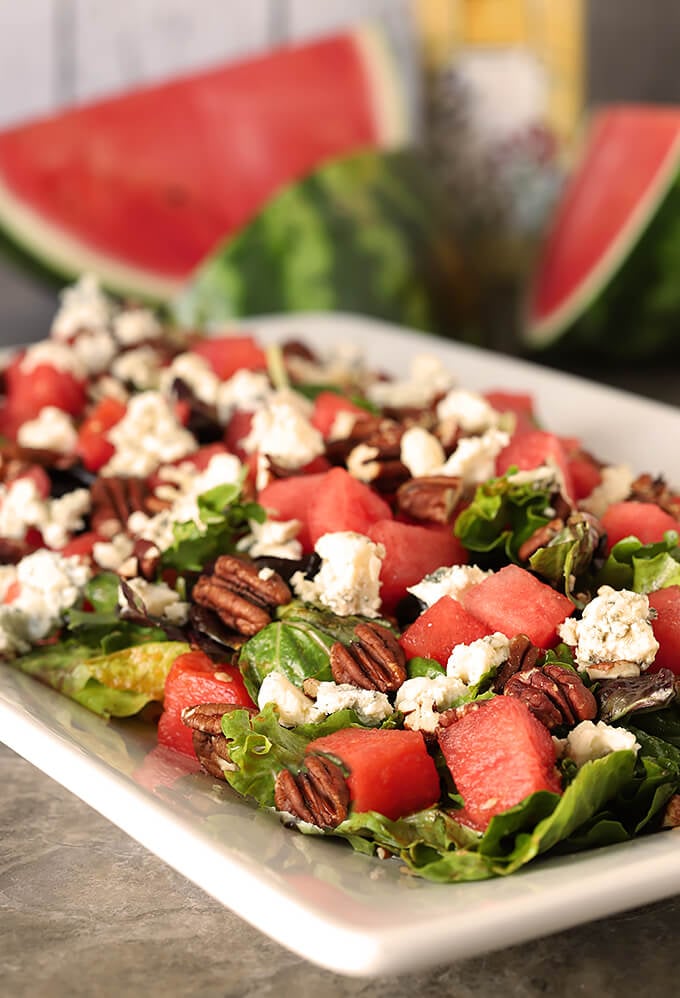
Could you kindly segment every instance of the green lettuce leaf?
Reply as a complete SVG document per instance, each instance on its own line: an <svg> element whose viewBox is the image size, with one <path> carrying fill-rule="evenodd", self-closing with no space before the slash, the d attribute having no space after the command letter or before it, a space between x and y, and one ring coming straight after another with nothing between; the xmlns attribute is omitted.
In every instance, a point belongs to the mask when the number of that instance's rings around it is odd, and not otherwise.
<svg viewBox="0 0 680 998"><path fill-rule="evenodd" d="M551 517L546 511L550 505L551 495L549 489L538 489L531 483L513 483L506 475L491 480L479 486L470 505L458 515L454 527L455 534L468 550L489 554L494 552L518 563L518 551L522 544L540 527L548 523Z"/></svg>
<svg viewBox="0 0 680 998"><path fill-rule="evenodd" d="M600 537L592 528L591 520L584 514L577 512L569 517L564 525L546 546L539 548L529 559L529 566L534 572L547 580L553 587L561 589L581 608L590 597L589 591L592 584L588 579L599 545Z"/></svg>
<svg viewBox="0 0 680 998"><path fill-rule="evenodd" d="M236 548L236 541L248 532L249 521L264 522L266 515L265 511L258 503L241 501L242 483L220 485L201 495L197 500L200 522L190 521L173 526L173 544L162 554L161 567L173 568L181 572L199 572L219 555L233 552Z"/></svg>
<svg viewBox="0 0 680 998"><path fill-rule="evenodd" d="M641 593L648 593L671 585L680 584L680 546L678 542L678 533L674 531L666 531L662 541L646 544L632 536L623 539L613 546L597 577L597 586L608 584L617 589L627 589Z"/></svg>
<svg viewBox="0 0 680 998"><path fill-rule="evenodd" d="M147 627L119 618L118 601L119 579L115 573L104 572L97 575L88 581L83 591L83 599L91 604L92 610L84 610L74 606L65 613L65 637L90 648L90 656L99 653L105 655L136 645L165 640L163 633L158 627Z"/></svg>
<svg viewBox="0 0 680 998"><path fill-rule="evenodd" d="M255 701L263 680L270 672L278 671L300 688L305 678L313 678L323 681L331 681L330 649L337 640L347 644L352 640L356 624L366 619L358 616L340 617L327 610L294 601L277 610L278 618L246 642L241 649L239 663L248 692Z"/></svg>
<svg viewBox="0 0 680 998"><path fill-rule="evenodd" d="M91 646L68 639L59 643L42 646L11 663L16 668L48 685L91 710L103 716L124 717L134 715L151 701L162 702L168 673L177 656L189 650L189 646L179 642L159 642L142 644L108 654L93 656Z"/></svg>

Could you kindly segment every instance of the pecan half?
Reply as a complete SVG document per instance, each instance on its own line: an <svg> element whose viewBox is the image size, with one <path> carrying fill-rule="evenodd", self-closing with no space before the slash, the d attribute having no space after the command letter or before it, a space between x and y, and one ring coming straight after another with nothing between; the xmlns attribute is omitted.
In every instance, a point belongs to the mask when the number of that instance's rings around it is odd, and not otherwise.
<svg viewBox="0 0 680 998"><path fill-rule="evenodd" d="M145 479L141 478L117 476L100 476L92 483L91 490L92 510L90 520L92 529L103 536L109 538L125 530L129 517L136 512L150 513L159 511L158 502L153 496Z"/></svg>
<svg viewBox="0 0 680 998"><path fill-rule="evenodd" d="M330 664L333 677L336 683L347 683L363 689L377 690L384 693L394 692L405 682L407 675L404 652L396 638L387 628L376 623L359 623L354 630L354 637L348 646L336 641L330 650Z"/></svg>
<svg viewBox="0 0 680 998"><path fill-rule="evenodd" d="M514 696L523 701L535 716L550 730L564 724L573 726L584 720L593 720L597 714L597 705L594 695L584 684L578 675L565 668L554 663L550 663L538 668L518 672L506 682L502 695Z"/></svg>
<svg viewBox="0 0 680 998"><path fill-rule="evenodd" d="M342 768L325 756L309 754L306 758L303 766L296 775L286 768L279 772L275 780L274 799L277 810L291 814L297 819L324 829L336 828L349 814L350 793Z"/></svg>
<svg viewBox="0 0 680 998"><path fill-rule="evenodd" d="M245 708L233 703L209 703L183 708L181 715L183 723L192 730L193 746L200 764L209 774L219 779L225 780L225 772L235 768L228 754L228 742L222 731L222 719L226 713L239 709L247 709L252 715L257 712L252 708Z"/></svg>
<svg viewBox="0 0 680 998"><path fill-rule="evenodd" d="M546 547L550 542L564 527L564 520L556 517L552 519L547 523L538 528L518 549L518 558L520 562L528 561L533 554L541 548Z"/></svg>
<svg viewBox="0 0 680 998"><path fill-rule="evenodd" d="M272 621L272 609L290 602L292 595L288 585L274 570L259 570L255 563L245 558L234 555L222 555L216 560L212 575L201 575L194 586L192 597L195 602L216 612L226 626L242 635L252 636Z"/></svg>
<svg viewBox="0 0 680 998"><path fill-rule="evenodd" d="M417 520L446 524L452 520L463 495L463 483L459 477L438 475L413 478L405 482L397 488L396 499L399 511Z"/></svg>
<svg viewBox="0 0 680 998"><path fill-rule="evenodd" d="M356 478L367 483L379 491L391 494L405 481L410 477L410 472L401 460L401 441L404 431L404 427L389 420L382 420L377 428L347 454L346 461L347 470Z"/></svg>
<svg viewBox="0 0 680 998"><path fill-rule="evenodd" d="M680 827L680 794L674 794L668 801L664 810L662 827L671 829Z"/></svg>
<svg viewBox="0 0 680 998"><path fill-rule="evenodd" d="M544 653L533 644L527 635L519 634L510 639L508 656L506 660L498 669L493 685L494 691L498 693L503 692L506 684L510 678L518 672L534 669Z"/></svg>

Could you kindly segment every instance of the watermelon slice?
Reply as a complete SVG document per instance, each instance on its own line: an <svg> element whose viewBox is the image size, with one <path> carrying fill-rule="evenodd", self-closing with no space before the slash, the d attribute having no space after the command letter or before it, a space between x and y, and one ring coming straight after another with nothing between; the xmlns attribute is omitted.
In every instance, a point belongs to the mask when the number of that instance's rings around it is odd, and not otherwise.
<svg viewBox="0 0 680 998"><path fill-rule="evenodd" d="M112 289L162 301L173 295L198 263L223 238L243 226L276 190L327 160L356 149L401 146L412 137L406 109L403 76L382 32L370 25L310 43L281 48L265 55L93 103L0 133L0 227L14 244L67 278L89 269Z"/></svg>
<svg viewBox="0 0 680 998"><path fill-rule="evenodd" d="M680 287L677 281L677 260L680 244L680 108L624 105L605 108L593 118L586 136L584 153L567 185L551 225L530 288L527 315L522 334L527 346L542 349L560 340L562 346L616 358L653 357L662 345L672 349L680 315Z"/></svg>

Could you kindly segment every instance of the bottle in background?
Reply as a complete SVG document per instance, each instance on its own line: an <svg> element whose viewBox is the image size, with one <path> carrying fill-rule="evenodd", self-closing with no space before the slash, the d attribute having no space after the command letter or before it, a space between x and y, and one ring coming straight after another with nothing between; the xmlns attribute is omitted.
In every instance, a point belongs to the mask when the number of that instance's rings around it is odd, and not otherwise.
<svg viewBox="0 0 680 998"><path fill-rule="evenodd" d="M413 0L422 53L425 106L425 137L430 161L444 192L453 240L463 248L475 277L479 342L502 349L512 349L517 341L514 325L515 302L534 260L544 226L558 194L569 159L573 139L581 121L584 99L584 0Z"/></svg>

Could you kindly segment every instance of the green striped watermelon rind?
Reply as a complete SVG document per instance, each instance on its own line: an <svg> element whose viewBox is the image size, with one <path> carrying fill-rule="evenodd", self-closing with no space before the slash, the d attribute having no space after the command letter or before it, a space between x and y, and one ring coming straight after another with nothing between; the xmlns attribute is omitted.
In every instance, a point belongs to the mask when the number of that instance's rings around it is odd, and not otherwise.
<svg viewBox="0 0 680 998"><path fill-rule="evenodd" d="M554 311L540 318L533 314L530 300L526 302L521 331L522 344L529 349L551 351L556 355L586 351L592 356L627 361L654 356L677 347L677 329L680 324L680 227L680 130L636 207L595 266Z"/></svg>
<svg viewBox="0 0 680 998"><path fill-rule="evenodd" d="M237 317L293 311L340 311L360 313L422 329L444 331L444 314L456 298L453 282L437 249L447 243L426 167L416 152L403 150L390 153L364 152L332 161L276 195L236 237L227 241L200 267L183 293L172 304L173 315L181 325L215 328Z"/></svg>
<svg viewBox="0 0 680 998"><path fill-rule="evenodd" d="M185 282L161 273L131 265L109 254L98 251L33 210L30 206L16 197L0 175L0 250L29 268L62 283L85 272L96 273L103 285L113 292L160 305L172 300L181 292ZM414 118L408 106L408 95L401 79L401 70L386 33L377 24L365 23L352 30L368 79L379 133L377 139L380 149L402 148L414 138Z"/></svg>

